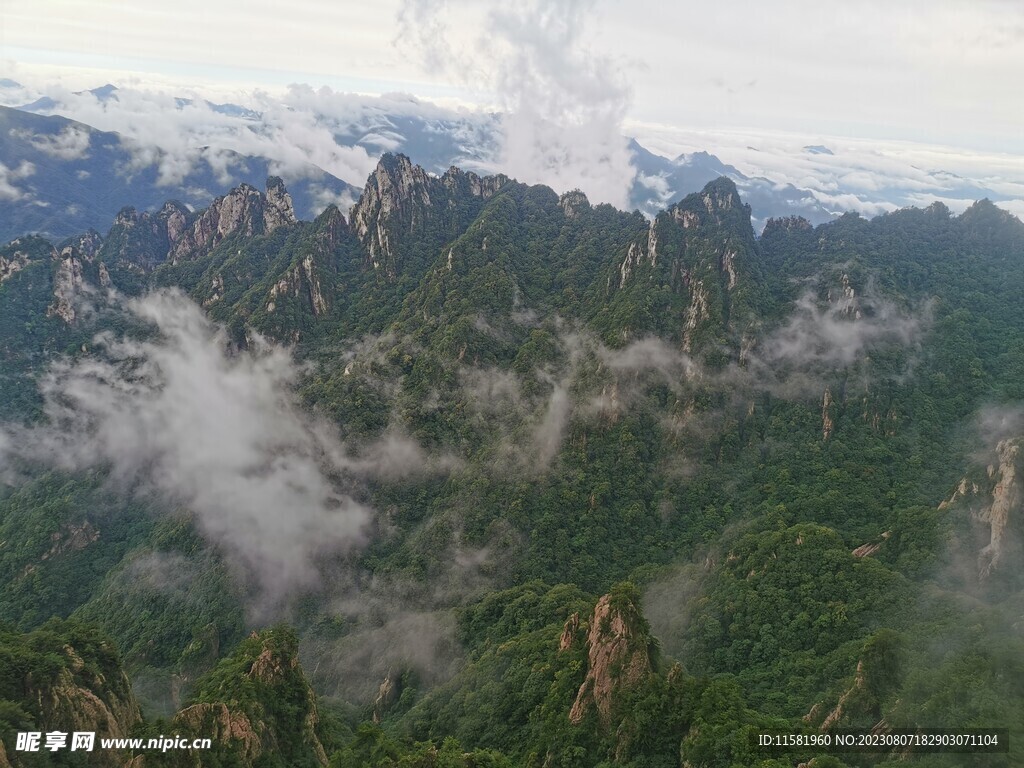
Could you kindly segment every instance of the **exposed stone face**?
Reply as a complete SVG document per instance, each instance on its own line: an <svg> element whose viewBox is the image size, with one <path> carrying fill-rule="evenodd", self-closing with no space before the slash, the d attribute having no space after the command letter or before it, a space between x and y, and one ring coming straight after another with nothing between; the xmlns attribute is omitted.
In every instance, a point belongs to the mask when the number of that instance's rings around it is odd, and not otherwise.
<svg viewBox="0 0 1024 768"><path fill-rule="evenodd" d="M863 316L860 307L860 301L848 275L842 274L839 287L830 288L827 295L828 301L836 306L841 314L851 319L859 319Z"/></svg>
<svg viewBox="0 0 1024 768"><path fill-rule="evenodd" d="M637 617L635 606L613 606L611 594L599 599L594 611L587 636L588 656L588 672L569 714L570 721L577 724L583 720L589 707L593 705L602 724L609 725L615 696L620 691L632 688L651 673L652 668L646 645L646 639L637 630L635 624Z"/></svg>
<svg viewBox="0 0 1024 768"><path fill-rule="evenodd" d="M56 677L51 684L36 690L35 694L42 716L42 721L51 729L65 732L94 731L98 738L122 738L128 736L131 730L141 719L139 707L132 693L130 683L122 671L118 670L116 679L109 679L85 663L73 647L65 645L63 651L69 663ZM92 765L105 767L121 766L124 762L116 752L102 753L94 752Z"/></svg>
<svg viewBox="0 0 1024 768"><path fill-rule="evenodd" d="M105 260L114 259L121 264L143 272L148 271L165 262L173 246L180 238L187 225L189 213L181 204L172 201L165 203L156 213L140 212L130 207L122 209L117 216L107 238L107 245L111 246L111 252L105 254Z"/></svg>
<svg viewBox="0 0 1024 768"><path fill-rule="evenodd" d="M103 244L103 239L99 233L91 229L85 233L74 238L71 245L85 262L92 263Z"/></svg>
<svg viewBox="0 0 1024 768"><path fill-rule="evenodd" d="M267 182L266 203L264 207L264 231L268 234L279 227L291 224L297 221L294 211L293 202L281 179L277 177L270 177Z"/></svg>
<svg viewBox="0 0 1024 768"><path fill-rule="evenodd" d="M852 556L859 558L867 557L875 555L881 548L886 540L891 537L891 531L884 531L877 541L865 543L851 551Z"/></svg>
<svg viewBox="0 0 1024 768"><path fill-rule="evenodd" d="M831 409L834 402L831 393L830 388L826 387L824 392L822 404L822 436L823 441L827 441L833 432L834 428L834 422L831 413Z"/></svg>
<svg viewBox="0 0 1024 768"><path fill-rule="evenodd" d="M720 270L727 276L727 290L731 291L736 287L738 280L735 262L737 255L734 249L728 248L722 254L720 265Z"/></svg>
<svg viewBox="0 0 1024 768"><path fill-rule="evenodd" d="M690 283L691 301L686 313L683 330L683 350L688 353L692 352L693 344L693 338L701 322L708 317L710 312L709 301L710 295L701 280L695 280Z"/></svg>
<svg viewBox="0 0 1024 768"><path fill-rule="evenodd" d="M390 228L395 225L407 229L416 225L423 209L431 205L432 180L424 169L411 163L404 155L385 155L369 178L360 198L351 211L350 220L357 236L367 246L374 269L387 268L387 260L393 260L395 256L390 239Z"/></svg>
<svg viewBox="0 0 1024 768"><path fill-rule="evenodd" d="M578 612L574 612L566 622L563 629L559 644L559 652L564 651L569 649L575 639L580 627L580 617Z"/></svg>
<svg viewBox="0 0 1024 768"><path fill-rule="evenodd" d="M169 202L164 204L157 215L157 220L163 223L163 228L169 242L173 243L177 242L184 230L187 224L187 211L179 205L173 202Z"/></svg>
<svg viewBox="0 0 1024 768"><path fill-rule="evenodd" d="M248 237L269 234L280 227L296 223L292 201L280 179L272 176L268 181L267 195L247 184L242 184L225 195L218 198L189 225L176 220L173 227L168 223L168 233L171 246L168 259L174 264L203 257L210 252L229 235L238 234Z"/></svg>
<svg viewBox="0 0 1024 768"><path fill-rule="evenodd" d="M390 669L384 680L379 687L378 694L374 702L372 719L374 723L380 723L384 715L398 700L401 693L401 675L393 670Z"/></svg>
<svg viewBox="0 0 1024 768"><path fill-rule="evenodd" d="M1024 469L1024 438L1003 439L996 445L996 462L988 466L984 476L977 472L962 479L950 497L939 505L939 509L955 506L964 508L971 518L983 531L987 527L988 543L981 549L978 559L978 576L983 581L989 579L995 572L1012 568L1021 556L1022 536L1022 508L1024 504L1024 491L1021 480Z"/></svg>
<svg viewBox="0 0 1024 768"><path fill-rule="evenodd" d="M59 265L54 276L53 303L47 308L47 315L58 317L69 325L75 321L77 314L75 307L76 299L83 286L83 265L78 253L74 248L69 246L64 248L59 256Z"/></svg>
<svg viewBox="0 0 1024 768"><path fill-rule="evenodd" d="M674 219L685 229L696 228L700 223L700 217L695 211L685 210L679 208L675 208L672 212Z"/></svg>
<svg viewBox="0 0 1024 768"><path fill-rule="evenodd" d="M80 524L65 524L57 531L51 534L51 548L41 556L43 560L59 556L70 551L80 551L99 539L100 533L90 522L84 521Z"/></svg>
<svg viewBox="0 0 1024 768"><path fill-rule="evenodd" d="M559 204L567 218L574 219L578 218L582 212L589 210L591 206L587 197L581 190L573 190L562 195L559 200Z"/></svg>
<svg viewBox="0 0 1024 768"><path fill-rule="evenodd" d="M866 688L866 680L863 661L858 661L853 685L841 695L836 705L825 717L819 726L819 730L824 732L841 723L843 717L847 712L850 700ZM816 705L804 718L805 723L813 724L814 720L820 717L821 709L820 705Z"/></svg>
<svg viewBox="0 0 1024 768"><path fill-rule="evenodd" d="M620 267L620 274L619 287L620 289L625 287L635 268L640 264L642 256L642 247L636 242L630 244L627 254Z"/></svg>
<svg viewBox="0 0 1024 768"><path fill-rule="evenodd" d="M27 254L17 250L9 257L0 256L0 284L1 284L25 267L29 263L29 258Z"/></svg>
<svg viewBox="0 0 1024 768"><path fill-rule="evenodd" d="M329 311L329 306L322 288L317 268L312 254L307 254L300 259L299 263L291 268L271 287L266 306L266 311L271 314L276 310L279 299L285 296L300 297L304 294L315 317L321 317Z"/></svg>
<svg viewBox="0 0 1024 768"><path fill-rule="evenodd" d="M258 730L243 712L233 712L223 703L199 703L186 708L175 716L174 721L192 733L199 734L216 742L230 742L241 758L248 764L260 757L264 751L262 728Z"/></svg>
<svg viewBox="0 0 1024 768"><path fill-rule="evenodd" d="M391 279L395 278L400 267L394 239L417 231L429 215L438 214L455 206L456 195L467 194L487 200L509 180L504 176L481 177L452 167L440 179L432 177L422 168L414 164L404 155L385 154L368 180L358 202L353 206L349 218L354 232L367 248L371 265Z"/></svg>
<svg viewBox="0 0 1024 768"><path fill-rule="evenodd" d="M979 513L978 518L990 526L991 535L989 544L981 551L979 558L979 572L981 577L985 578L998 568L1007 548L1008 529L1011 524L1011 516L1019 515L1022 502L1024 498L1018 476L1018 469L1022 441L1018 440L1003 440L997 445L998 467L995 472L996 484L992 492L992 501L990 506Z"/></svg>
<svg viewBox="0 0 1024 768"><path fill-rule="evenodd" d="M652 267L656 265L658 253L657 251L658 241L657 218L651 221L648 232L647 251L647 260Z"/></svg>
<svg viewBox="0 0 1024 768"><path fill-rule="evenodd" d="M211 251L227 236L236 232L246 236L257 234L256 227L263 225L262 196L257 189L246 184L242 184L228 194L218 198L172 242L168 260L173 264L200 258Z"/></svg>

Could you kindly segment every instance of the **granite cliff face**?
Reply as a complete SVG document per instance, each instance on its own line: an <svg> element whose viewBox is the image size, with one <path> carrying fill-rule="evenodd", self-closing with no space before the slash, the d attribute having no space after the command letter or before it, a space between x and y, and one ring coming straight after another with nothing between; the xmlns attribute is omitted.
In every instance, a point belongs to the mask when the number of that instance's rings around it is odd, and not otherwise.
<svg viewBox="0 0 1024 768"><path fill-rule="evenodd" d="M459 233L460 227L469 223L471 213L479 206L466 206L467 201L481 202L490 198L510 180L504 175L484 177L452 167L441 177L432 176L404 155L385 154L368 180L359 201L352 208L349 217L353 231L366 248L370 265L388 280L395 280L403 266L404 243L411 237L427 238L423 245L438 245Z"/></svg>
<svg viewBox="0 0 1024 768"><path fill-rule="evenodd" d="M24 730L56 731L70 733L77 731L94 732L97 739L126 737L142 722L139 707L112 643L95 629L73 622L63 622L55 620L33 633L20 637L7 631L0 632L0 644L4 651L5 674L0 697L16 704L32 724ZM96 750L91 754L89 764L103 768L119 768L124 765L125 756L115 751ZM20 754L9 750L14 745L8 742L6 759L16 766L21 764Z"/></svg>
<svg viewBox="0 0 1024 768"><path fill-rule="evenodd" d="M297 639L286 630L268 630L253 634L211 674L197 683L197 702L175 714L174 723L183 733L214 739L214 753L238 759L243 767L261 765L272 755L285 758L285 764L327 765L327 756L318 735L320 721L316 698L303 673L297 657Z"/></svg>
<svg viewBox="0 0 1024 768"><path fill-rule="evenodd" d="M242 184L214 200L209 207L197 213L192 213L181 204L173 201L167 202L156 213L139 212L129 207L119 213L106 240L103 256L105 260L145 273L166 262L173 264L200 259L205 256L226 238L235 234L247 237L269 234L280 227L297 222L290 196L279 178L269 177L265 194L248 184Z"/></svg>
<svg viewBox="0 0 1024 768"><path fill-rule="evenodd" d="M645 624L632 597L623 595L609 594L599 598L590 621L586 639L588 666L586 678L580 687L569 714L570 721L578 725L592 708L596 711L599 722L606 727L610 723L617 698L645 679L652 671L652 662L648 648L649 639ZM575 633L579 628L579 617L575 614L566 624L560 645L564 649L571 645Z"/></svg>
<svg viewBox="0 0 1024 768"><path fill-rule="evenodd" d="M1024 437L999 440L994 455L995 461L986 467L984 474L976 473L964 477L949 498L940 504L940 509L950 507L965 509L976 527L983 531L986 542L978 553L978 576L983 581L1000 572L1015 571L1021 562L1024 522L1021 518L1024 505L1024 489L1021 478L1024 474Z"/></svg>
<svg viewBox="0 0 1024 768"><path fill-rule="evenodd" d="M296 222L292 201L279 177L270 177L267 182L266 195L247 184L243 184L217 199L175 237L171 238L168 259L172 264L202 258L226 238L235 234L247 237L270 234L276 229Z"/></svg>
<svg viewBox="0 0 1024 768"><path fill-rule="evenodd" d="M639 295L665 287L672 291L665 306L659 307L684 353L693 354L710 342L732 348L738 356L742 336L749 334L754 317L748 298L761 281L757 263L758 248L754 239L749 207L741 203L737 190L730 180L722 178L709 183L702 192L690 195L653 219L645 233L630 244L615 273L608 278L607 291L611 302L635 300ZM653 329L629 329L636 337Z"/></svg>

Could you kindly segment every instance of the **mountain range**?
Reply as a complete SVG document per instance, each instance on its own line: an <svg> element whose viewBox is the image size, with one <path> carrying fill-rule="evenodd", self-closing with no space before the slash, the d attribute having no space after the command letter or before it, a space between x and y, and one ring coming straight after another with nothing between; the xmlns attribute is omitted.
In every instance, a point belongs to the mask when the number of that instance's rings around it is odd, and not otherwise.
<svg viewBox="0 0 1024 768"><path fill-rule="evenodd" d="M402 154L384 153L353 200L304 220L281 177L239 184L194 209L175 201L118 209L105 227L51 240L25 231L0 250L0 652L10 673L0 676L0 764L61 765L42 752L32 764L13 748L17 730L82 729L143 736L176 732L214 739L211 752L112 751L106 765L558 766L1018 765L1017 751L978 755L836 754L808 745L762 750L756 734L970 727L1001 728L1015 751L1024 718L1021 443L1024 438L1024 223L985 199L956 216L941 202L866 219L851 212L818 224L793 215L769 219L759 233L743 186L707 156L673 164L683 183L703 185L653 217L456 166L437 173Z"/></svg>
<svg viewBox="0 0 1024 768"><path fill-rule="evenodd" d="M103 228L121 206L155 209L166 199L176 199L193 208L206 206L218 192L241 181L258 186L267 175L279 175L287 181L301 215L311 219L331 201L350 206L363 179L383 151L401 152L438 177L453 165L485 176L502 166L504 118L501 114L449 110L399 94L373 99L295 89L283 100L245 106L190 97L169 97L106 85L86 91L45 95L21 102L34 93L10 79L0 89L0 103L17 106L17 112L5 111L0 160L4 168L4 203L12 215L0 238L7 239L29 231L61 237L83 228ZM988 174L968 178L940 170L924 170L891 155L810 144L796 150L801 157L787 159L770 150L743 149L745 171L703 150L669 157L650 151L636 139L622 139L631 161L631 178L622 180L629 207L651 217L721 175L732 179L751 206L756 231L770 218L798 215L818 225L850 210L872 214L935 199L954 205L983 197L1012 204L1015 184ZM79 122L61 123L55 117L77 118Z"/></svg>

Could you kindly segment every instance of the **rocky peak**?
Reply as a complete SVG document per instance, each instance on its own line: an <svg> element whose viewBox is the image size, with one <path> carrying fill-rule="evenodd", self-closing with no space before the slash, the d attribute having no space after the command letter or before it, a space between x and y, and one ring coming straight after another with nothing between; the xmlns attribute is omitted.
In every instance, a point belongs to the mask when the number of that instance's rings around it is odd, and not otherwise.
<svg viewBox="0 0 1024 768"><path fill-rule="evenodd" d="M352 208L349 217L353 231L367 249L370 263L390 279L396 277L399 266L399 244L402 239L422 230L429 217L449 217L458 200L466 197L488 199L508 180L505 176L481 177L452 167L440 178L433 177L403 154L388 153L382 156L376 168L369 177L359 200Z"/></svg>
<svg viewBox="0 0 1024 768"><path fill-rule="evenodd" d="M54 258L59 262L53 280L53 292L54 300L47 309L47 316L57 316L67 324L72 324L77 316L77 297L84 287L83 264L78 252L73 246L65 246L58 255L54 250Z"/></svg>
<svg viewBox="0 0 1024 768"><path fill-rule="evenodd" d="M189 212L182 204L172 201L165 203L156 213L140 212L131 207L124 208L119 213L102 245L103 260L107 262L114 261L147 271L166 261L172 244L177 240L187 224Z"/></svg>
<svg viewBox="0 0 1024 768"><path fill-rule="evenodd" d="M242 642L232 658L221 663L244 670L242 679L226 677L213 689L204 688L204 678L197 682L200 701L181 711L174 717L174 725L186 733L214 739L214 749L223 749L239 759L242 766L262 765L268 755L279 753L287 765L328 765L327 757L317 734L319 723L316 697L302 671L297 658L298 641L289 630L275 629L253 634ZM273 705L284 699L289 703L283 710Z"/></svg>
<svg viewBox="0 0 1024 768"><path fill-rule="evenodd" d="M431 205L431 178L422 167L413 165L406 155L386 153L368 179L359 200L352 208L350 218L355 233L368 249L371 262L376 270L383 267L394 277L393 263L396 255L392 239L392 229L399 228L405 230L415 228L423 219L424 209Z"/></svg>
<svg viewBox="0 0 1024 768"><path fill-rule="evenodd" d="M652 672L652 663L648 648L650 640L646 623L638 611L638 597L634 588L627 585L599 598L592 615L586 640L588 659L588 669L586 678L580 688L569 715L571 722L580 724L591 706L595 708L600 722L605 726L610 724L614 702L619 693L635 686Z"/></svg>
<svg viewBox="0 0 1024 768"><path fill-rule="evenodd" d="M19 248L20 241L15 240L10 246L0 253L0 284L12 277L27 265L31 259L30 254L26 251ZM56 252L54 251L50 258L56 258Z"/></svg>
<svg viewBox="0 0 1024 768"><path fill-rule="evenodd" d="M709 213L713 214L717 211L727 211L741 205L738 192L734 182L726 177L720 177L706 185L701 195L704 206Z"/></svg>
<svg viewBox="0 0 1024 768"><path fill-rule="evenodd" d="M441 178L442 185L453 193L459 192L483 199L488 199L510 180L504 174L498 174L493 176L481 177L472 172L466 172L452 165Z"/></svg>
<svg viewBox="0 0 1024 768"><path fill-rule="evenodd" d="M291 224L297 221L294 210L293 201L283 182L279 177L274 176L268 178L266 185L266 205L264 211L264 227L267 234L280 226Z"/></svg>
<svg viewBox="0 0 1024 768"><path fill-rule="evenodd" d="M762 238L769 237L778 233L808 232L813 231L814 227L808 220L800 216L789 216L780 218L769 218L762 232Z"/></svg>
<svg viewBox="0 0 1024 768"><path fill-rule="evenodd" d="M591 206L587 197L581 190L573 190L565 193L559 198L559 204L567 218L573 219L577 218L584 211L590 210Z"/></svg>
<svg viewBox="0 0 1024 768"><path fill-rule="evenodd" d="M175 201L168 201L160 208L155 217L159 229L166 237L169 243L173 243L178 240L187 223L189 212L183 205Z"/></svg>
<svg viewBox="0 0 1024 768"><path fill-rule="evenodd" d="M129 681L108 641L89 635L89 629L78 629L72 624L55 626L62 636L63 646L47 647L49 662L23 675L26 699L31 702L40 722L45 723L48 729L61 732L92 731L100 738L124 738L141 720L140 711ZM89 764L104 768L123 765L123 759L114 752L107 753L97 752ZM39 637L40 644L52 643L52 635Z"/></svg>
<svg viewBox="0 0 1024 768"><path fill-rule="evenodd" d="M140 216L139 212L132 206L125 206L117 214L113 223L114 227L129 227L138 223Z"/></svg>
<svg viewBox="0 0 1024 768"><path fill-rule="evenodd" d="M95 229L90 229L84 233L71 238L64 242L63 248L73 248L82 259L88 263L92 263L99 252L103 244L103 238Z"/></svg>
<svg viewBox="0 0 1024 768"><path fill-rule="evenodd" d="M344 216L336 205L331 204L314 220L314 226L316 230L318 243L325 251L333 251L340 243L342 239L350 230Z"/></svg>
<svg viewBox="0 0 1024 768"><path fill-rule="evenodd" d="M227 237L237 234L247 237L269 234L280 227L295 223L296 219L291 199L280 179L272 176L268 181L266 195L250 185L243 183L226 194L216 199L172 240L169 258L172 263L194 260L205 256Z"/></svg>
<svg viewBox="0 0 1024 768"><path fill-rule="evenodd" d="M710 224L722 224L729 222L745 228L750 228L750 207L742 202L734 182L723 176L708 183L701 192L691 194L668 209L668 214L685 229L689 229Z"/></svg>

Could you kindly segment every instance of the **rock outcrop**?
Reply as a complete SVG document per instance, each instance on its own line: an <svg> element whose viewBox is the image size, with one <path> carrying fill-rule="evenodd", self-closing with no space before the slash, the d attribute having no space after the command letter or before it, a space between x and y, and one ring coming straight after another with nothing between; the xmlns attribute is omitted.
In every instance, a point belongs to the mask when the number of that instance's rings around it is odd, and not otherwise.
<svg viewBox="0 0 1024 768"><path fill-rule="evenodd" d="M173 244L179 239L187 224L190 211L178 202L166 202L156 213L138 212L134 207L126 207L119 212L101 250L102 260L109 265L117 265L137 272L146 273L166 261Z"/></svg>
<svg viewBox="0 0 1024 768"><path fill-rule="evenodd" d="M242 184L214 200L207 209L194 214L178 202L168 201L156 212L140 212L130 207L121 210L99 252L104 262L144 274L165 262L175 264L201 258L208 254L224 239L235 234L250 237L267 234L297 221L292 200L280 178L269 177L265 194L247 184Z"/></svg>
<svg viewBox="0 0 1024 768"><path fill-rule="evenodd" d="M387 712L398 700L402 691L401 673L390 669L379 687L373 706L372 719L374 723L380 723Z"/></svg>
<svg viewBox="0 0 1024 768"><path fill-rule="evenodd" d="M212 204L182 230L179 236L172 238L168 259L174 264L203 257L227 237L237 234L248 237L271 234L276 229L296 222L292 201L280 178L270 177L267 183L267 193L263 194L249 184L241 184L225 195L215 199Z"/></svg>
<svg viewBox="0 0 1024 768"><path fill-rule="evenodd" d="M95 732L98 738L122 738L128 736L132 728L141 721L140 711L127 678L121 669L101 671L103 665L82 658L75 647L66 644L62 650L64 665L54 678L37 686L31 680L28 687L34 690L35 703L40 714L40 722L45 723L47 729L65 732L84 731ZM122 758L117 752L95 752L91 765L106 767L122 766Z"/></svg>
<svg viewBox="0 0 1024 768"><path fill-rule="evenodd" d="M388 279L395 279L402 265L401 242L410 236L423 233L429 220L437 221L437 231L456 234L461 200L487 200L509 181L505 175L484 177L452 167L439 178L431 175L404 155L387 153L383 156L368 180L360 198L351 210L349 218L353 231L367 249L370 263Z"/></svg>
<svg viewBox="0 0 1024 768"><path fill-rule="evenodd" d="M53 292L54 300L47 310L47 316L57 316L67 324L73 324L78 314L77 299L84 286L83 273L83 264L78 252L71 246L65 248L56 257L58 264L53 280Z"/></svg>
<svg viewBox="0 0 1024 768"><path fill-rule="evenodd" d="M1020 514L1021 505L1024 500L1019 473L1022 454L1021 448L1022 440L1002 440L997 446L998 466L991 475L996 482L991 494L991 504L978 513L978 519L990 526L990 541L979 554L979 570L981 577L985 578L1000 567L1001 561L1009 548L1009 529L1012 523L1017 523L1012 518Z"/></svg>
<svg viewBox="0 0 1024 768"><path fill-rule="evenodd" d="M327 756L318 735L319 719L316 697L301 670L297 656L297 640L289 631L269 630L258 634L254 633L243 643L230 661L232 667L245 669L241 679L227 679L221 682L213 696L203 693L203 680L197 683L200 701L179 712L173 722L183 733L214 739L214 750L240 759L243 766L259 765L270 755L279 755L286 764L310 764L327 765ZM287 701L287 706L279 707L280 701Z"/></svg>
<svg viewBox="0 0 1024 768"><path fill-rule="evenodd" d="M965 508L973 522L985 532L987 541L978 554L978 576L983 582L999 571L1012 570L1011 562L1017 564L1021 561L1023 537L1021 514L1024 503L1024 490L1021 479L1024 472L1024 437L1000 440L995 448L995 462L987 467L984 476L979 472L962 479L950 497L939 505L940 510L951 506Z"/></svg>
<svg viewBox="0 0 1024 768"><path fill-rule="evenodd" d="M13 276L27 265L29 261L29 257L27 253L15 249L9 256L0 255L0 285ZM16 245L17 241L11 244Z"/></svg>
<svg viewBox="0 0 1024 768"><path fill-rule="evenodd" d="M590 210L591 206L587 197L581 190L573 190L563 194L559 199L559 204L567 218L574 219L578 218L583 212Z"/></svg>
<svg viewBox="0 0 1024 768"><path fill-rule="evenodd" d="M258 759L264 752L263 734L258 732L247 715L242 712L231 710L225 703L200 703L188 707L179 712L174 719L175 724L192 733L202 734L216 742L230 744L231 748L245 764L249 764Z"/></svg>
<svg viewBox="0 0 1024 768"><path fill-rule="evenodd" d="M754 239L749 207L741 202L735 186L729 179L721 178L707 184L702 192L689 195L650 222L646 233L640 234L628 245L616 272L609 274L606 286L612 305L620 300L628 307L635 306L641 295L653 290L661 292L660 306L649 308L654 327L628 329L637 335L650 332L663 333L663 319L667 311L678 317L677 332L682 350L688 354L698 354L706 348L718 357L728 347L738 358L744 338L751 337L757 314L749 300L761 278L755 255L758 247ZM664 288L671 290L671 298L664 292Z"/></svg>
<svg viewBox="0 0 1024 768"><path fill-rule="evenodd" d="M823 441L827 441L831 436L834 429L834 421L832 417L832 407L834 402L830 388L825 387L822 403L822 437Z"/></svg>
<svg viewBox="0 0 1024 768"><path fill-rule="evenodd" d="M595 607L586 641L588 653L588 672L569 713L570 722L579 724L592 706L596 710L599 722L605 726L610 724L615 700L619 694L636 686L652 673L652 663L648 648L649 639L644 622L632 597L613 593L601 597Z"/></svg>

